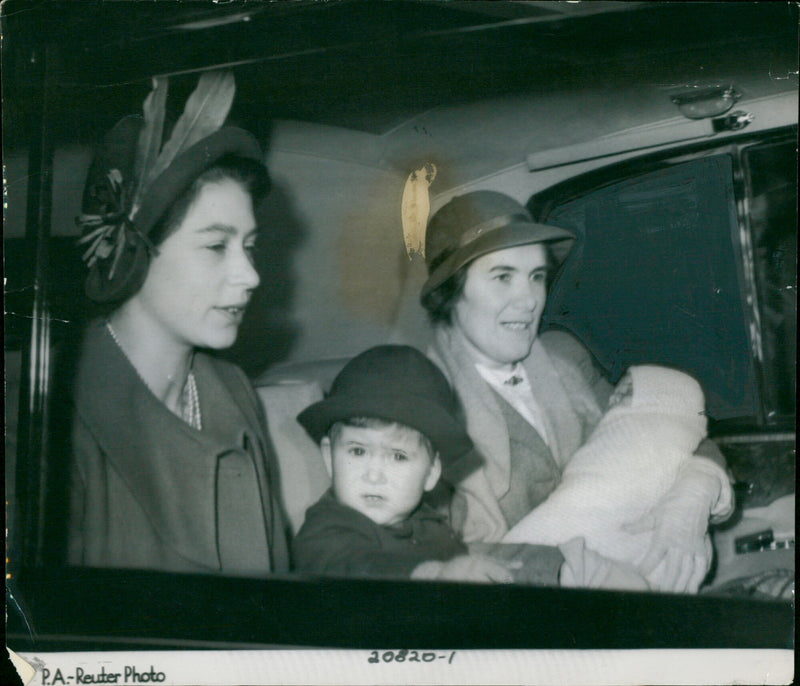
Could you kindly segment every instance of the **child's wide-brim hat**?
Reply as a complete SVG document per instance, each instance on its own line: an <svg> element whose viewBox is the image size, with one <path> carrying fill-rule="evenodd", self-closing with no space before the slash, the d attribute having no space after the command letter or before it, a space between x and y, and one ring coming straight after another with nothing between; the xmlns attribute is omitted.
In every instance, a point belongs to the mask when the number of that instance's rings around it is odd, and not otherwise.
<svg viewBox="0 0 800 686"><path fill-rule="evenodd" d="M451 465L469 452L474 446L458 416L458 402L446 379L438 367L419 351L409 346L385 345L372 348L352 359L337 376L327 397L305 409L298 417L299 422L316 442L320 442L334 423L356 417L375 418L404 425L417 430L429 439L445 465Z"/></svg>
<svg viewBox="0 0 800 686"><path fill-rule="evenodd" d="M480 256L508 248L535 243L546 243L551 244L556 261L562 261L573 245L575 238L574 234L563 228L534 222L528 211L514 199L500 192L481 190L454 197L437 211L430 220L426 232L425 255L429 276L421 291L421 299L442 284L461 268Z"/></svg>

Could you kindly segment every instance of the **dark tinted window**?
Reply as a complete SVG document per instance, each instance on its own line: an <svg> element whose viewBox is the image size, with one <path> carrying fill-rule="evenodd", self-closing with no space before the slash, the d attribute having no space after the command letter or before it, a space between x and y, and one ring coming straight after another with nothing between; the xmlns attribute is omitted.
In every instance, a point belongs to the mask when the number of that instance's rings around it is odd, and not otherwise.
<svg viewBox="0 0 800 686"><path fill-rule="evenodd" d="M566 327L583 340L615 382L629 365L646 362L678 367L693 374L705 387L709 415L715 419L757 415L754 373L746 312L741 287L739 232L733 186L733 161L729 154L696 159L618 182L556 207L545 220L574 229L580 238L552 289L544 324Z"/></svg>

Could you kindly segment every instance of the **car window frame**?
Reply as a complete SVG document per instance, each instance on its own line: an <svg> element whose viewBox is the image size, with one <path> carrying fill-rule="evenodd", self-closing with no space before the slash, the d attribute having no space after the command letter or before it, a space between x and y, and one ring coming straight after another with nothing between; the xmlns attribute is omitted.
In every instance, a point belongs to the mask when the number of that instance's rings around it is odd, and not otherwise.
<svg viewBox="0 0 800 686"><path fill-rule="evenodd" d="M36 563L38 552L10 564L6 583L10 591L9 644L16 649L103 649L129 647L323 645L342 647L372 647L379 643L419 643L431 646L531 648L791 647L793 624L791 604L735 598L695 597L552 588L494 587L430 583L301 578L259 580L207 577L126 570L52 568ZM49 228L35 219L48 216L52 197L48 184L53 152L44 133L32 150L31 178L43 180L42 187L30 192L28 239L37 254L34 283L43 285L31 307L34 320L47 324L46 274ZM35 382L20 396L31 401L35 411L22 420L31 424L20 440L34 468L45 457L36 437L46 418L47 385L40 386ZM444 614L442 627L421 628L417 620L432 608L450 608L460 604L467 614ZM41 513L31 512L30 526L17 537L35 536ZM48 338L33 337L37 354L49 353ZM35 87L44 89L54 70L44 67ZM418 596L411 608L396 605L402 598ZM322 607L335 616L331 622L319 622ZM363 622L363 606L372 608L373 622ZM218 618L218 624L207 628L204 623L209 616ZM38 364L24 356L23 371ZM264 607L270 597L280 598L274 607ZM239 627L226 634L219 625ZM108 604L109 596L122 599L119 604ZM730 619L720 627L715 624L721 616ZM764 633L753 633L753 626L764 627ZM39 65L47 65L46 49ZM207 631L206 639L196 632ZM344 621L345 632L337 626Z"/></svg>

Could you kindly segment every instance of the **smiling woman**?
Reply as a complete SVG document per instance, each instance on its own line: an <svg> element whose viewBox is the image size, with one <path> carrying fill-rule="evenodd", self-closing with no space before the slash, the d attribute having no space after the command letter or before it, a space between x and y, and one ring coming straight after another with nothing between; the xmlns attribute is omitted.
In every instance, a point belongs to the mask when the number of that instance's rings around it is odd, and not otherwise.
<svg viewBox="0 0 800 686"><path fill-rule="evenodd" d="M526 357L535 338L546 298L545 280L547 259L545 248L540 244L531 244L497 251L477 258L468 273L463 288L463 294L454 306L454 322L463 332L468 343L478 359L490 367L514 363Z"/></svg>
<svg viewBox="0 0 800 686"><path fill-rule="evenodd" d="M564 229L533 222L526 210L512 199L494 191L478 191L455 197L438 211L429 222L426 249L429 277L422 290L422 301L436 325L436 337L430 355L449 376L464 407L467 428L482 457L482 465L457 484L451 510L454 524L467 542L493 542L504 540L509 530L543 503L561 482L562 472L597 424L611 389L598 393L589 371L593 365L569 360L562 350L580 348L576 342L552 347L551 338L539 339L539 326L546 299L548 243L551 253L571 242L573 235ZM711 556L706 532L710 515L719 520L731 515L731 489L726 473L718 464L702 457L693 457L685 484L677 483L649 512L655 532L649 552L637 567L656 590L696 591L708 570Z"/></svg>
<svg viewBox="0 0 800 686"><path fill-rule="evenodd" d="M87 329L75 383L68 555L70 564L261 576L288 567L281 515L271 486L274 468L258 403L242 371L195 349L221 350L234 344L247 302L260 281L251 258L257 230L253 204L269 187L258 143L243 130L221 127L232 97L232 76L213 74L202 77L169 141L160 149L158 98L166 99L166 83L157 83L145 103L145 121L126 119L111 132L89 175L82 217L90 272L86 291L93 300L111 303L114 309ZM133 191L148 173L148 151L162 171L138 193ZM206 130L194 131L188 121L204 121ZM202 99L211 104L204 109L196 104Z"/></svg>

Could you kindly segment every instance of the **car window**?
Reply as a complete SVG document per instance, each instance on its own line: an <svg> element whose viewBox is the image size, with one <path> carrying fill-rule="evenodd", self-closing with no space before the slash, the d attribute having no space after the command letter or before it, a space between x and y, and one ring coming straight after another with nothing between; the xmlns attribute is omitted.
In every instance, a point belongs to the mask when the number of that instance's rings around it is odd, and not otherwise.
<svg viewBox="0 0 800 686"><path fill-rule="evenodd" d="M624 179L554 207L545 218L547 222L573 229L580 238L553 286L543 324L571 329L591 350L615 383L628 366L645 362L677 367L695 375L705 388L709 415L716 419L754 415L757 411L753 362L750 352L742 275L739 268L739 228L734 194L733 161L728 153L693 160Z"/></svg>

